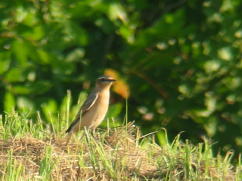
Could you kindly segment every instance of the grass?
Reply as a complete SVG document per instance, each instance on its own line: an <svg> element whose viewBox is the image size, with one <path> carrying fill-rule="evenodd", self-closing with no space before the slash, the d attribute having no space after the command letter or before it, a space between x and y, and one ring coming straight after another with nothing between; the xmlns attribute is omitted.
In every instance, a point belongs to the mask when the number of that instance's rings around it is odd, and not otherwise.
<svg viewBox="0 0 242 181"><path fill-rule="evenodd" d="M52 120L48 128L39 115L35 120L28 119L28 115L23 115L13 112L14 113L4 115L0 121L0 180L8 181L19 180L98 180L158 180L171 181L175 180L198 181L240 181L242 177L242 173L241 157L239 157L237 163L232 164L230 159L234 156L232 152L228 152L225 157L218 155L213 155L212 150L212 144L207 140L197 145L193 145L188 141L182 142L179 135L170 143L166 140L160 147L154 140L154 134L142 136L138 128L130 123L114 128L100 129L93 133L88 130L83 130L77 135L73 137L67 146L64 131L69 123L65 117L61 120Z"/></svg>

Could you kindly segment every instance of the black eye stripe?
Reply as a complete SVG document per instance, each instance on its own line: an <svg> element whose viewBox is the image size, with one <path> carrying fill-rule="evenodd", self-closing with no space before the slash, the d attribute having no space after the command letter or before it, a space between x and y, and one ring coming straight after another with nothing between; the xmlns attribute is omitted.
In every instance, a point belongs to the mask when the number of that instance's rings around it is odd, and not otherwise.
<svg viewBox="0 0 242 181"><path fill-rule="evenodd" d="M101 79L101 81L111 81L108 79Z"/></svg>
<svg viewBox="0 0 242 181"><path fill-rule="evenodd" d="M109 81L109 79L107 78L99 78L99 80L104 81Z"/></svg>
<svg viewBox="0 0 242 181"><path fill-rule="evenodd" d="M97 79L98 81L105 82L110 82L114 81L114 79L110 77L101 77Z"/></svg>

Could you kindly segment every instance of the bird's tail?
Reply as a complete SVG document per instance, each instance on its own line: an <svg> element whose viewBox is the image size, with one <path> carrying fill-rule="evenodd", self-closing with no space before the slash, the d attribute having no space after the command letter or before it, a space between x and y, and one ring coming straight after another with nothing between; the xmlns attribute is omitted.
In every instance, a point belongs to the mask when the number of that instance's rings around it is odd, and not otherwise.
<svg viewBox="0 0 242 181"><path fill-rule="evenodd" d="M76 129L76 125L77 127L80 121L81 121L81 117L79 116L76 117L76 118L69 127L66 131L66 133L72 133L74 130L74 133Z"/></svg>
<svg viewBox="0 0 242 181"><path fill-rule="evenodd" d="M75 129L75 128L78 124L80 120L81 122L81 117L82 113L81 109L77 114L76 118L75 119L71 124L69 127L66 131L66 133L72 133Z"/></svg>
<svg viewBox="0 0 242 181"><path fill-rule="evenodd" d="M72 136L72 134L74 130L74 128L79 120L77 118L76 120L72 122L72 123L66 131L67 135L66 139L67 137L66 145L68 145L70 140Z"/></svg>
<svg viewBox="0 0 242 181"><path fill-rule="evenodd" d="M66 131L66 133L71 133L77 122L76 119L69 127Z"/></svg>
<svg viewBox="0 0 242 181"><path fill-rule="evenodd" d="M70 133L72 129L72 123L67 130L66 129L65 133Z"/></svg>

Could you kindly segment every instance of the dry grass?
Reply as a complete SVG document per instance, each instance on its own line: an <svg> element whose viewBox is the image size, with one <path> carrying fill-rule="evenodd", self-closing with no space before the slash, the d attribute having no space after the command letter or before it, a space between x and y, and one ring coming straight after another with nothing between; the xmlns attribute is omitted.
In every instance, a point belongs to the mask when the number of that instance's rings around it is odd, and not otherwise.
<svg viewBox="0 0 242 181"><path fill-rule="evenodd" d="M75 136L67 146L65 137L50 136L43 140L34 138L30 135L20 138L11 138L0 141L0 177L3 180L9 180L19 178L23 180L116 180L194 180L193 177L197 180L222 180L231 181L236 180L234 168L226 162L227 168L223 170L218 158L207 158L212 160L206 160L205 150L203 153L193 149L198 147L193 147L188 144L182 144L177 141L172 144L174 145L160 147L150 140L144 144L140 144L141 139L136 128L131 125L118 128L110 129L92 134L87 131L83 133L84 135L81 140ZM187 150L190 155L186 156L186 149L191 149Z"/></svg>
<svg viewBox="0 0 242 181"><path fill-rule="evenodd" d="M93 138L92 134L86 133L85 138L83 136L82 140L72 139L73 142L66 145L66 138L58 138L52 137L51 139L41 140L31 137L30 135L22 138L16 139L12 138L4 141L0 141L0 173L3 177L7 171L6 167L10 156L14 161L15 166L23 166L24 170L21 175L26 179L36 178L37 179L41 178L40 175L41 164L49 155L48 163L54 163L50 178L54 180L77 180L77 178L88 179L92 178L98 180L109 180L113 177L115 177L119 174L111 173L112 167L105 171L105 167L108 167L108 163L104 163L107 158L111 165L122 169L122 171L118 177L127 178L133 174L141 175L145 175L151 171L154 171L156 168L147 157L145 151L140 148L135 141L135 139L123 128L110 131L108 135L95 134ZM95 160L91 160L90 157L96 157ZM103 169L101 165L105 165Z"/></svg>

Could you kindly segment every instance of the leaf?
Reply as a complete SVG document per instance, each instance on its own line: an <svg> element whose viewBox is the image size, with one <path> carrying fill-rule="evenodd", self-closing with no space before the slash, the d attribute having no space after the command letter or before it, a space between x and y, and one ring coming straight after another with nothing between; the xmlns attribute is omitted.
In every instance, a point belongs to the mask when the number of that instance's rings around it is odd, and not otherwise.
<svg viewBox="0 0 242 181"><path fill-rule="evenodd" d="M108 113L107 117L112 118L117 118L120 114L122 110L123 106L121 103L118 103L110 105L108 112Z"/></svg>
<svg viewBox="0 0 242 181"><path fill-rule="evenodd" d="M12 112L15 108L15 100L14 95L9 92L6 92L4 98L4 111L8 113Z"/></svg>
<svg viewBox="0 0 242 181"><path fill-rule="evenodd" d="M7 73L5 77L6 81L11 82L20 82L24 80L25 78L22 71L24 70L17 68L11 68Z"/></svg>
<svg viewBox="0 0 242 181"><path fill-rule="evenodd" d="M0 52L0 74L5 73L10 67L11 59L10 61L10 56L9 52Z"/></svg>
<svg viewBox="0 0 242 181"><path fill-rule="evenodd" d="M112 69L106 69L104 74L108 76L109 76L113 77L116 81L113 86L113 88L114 92L115 92L121 96L126 99L129 97L130 93L129 87L127 83L122 79L120 77L117 71L116 71Z"/></svg>
<svg viewBox="0 0 242 181"><path fill-rule="evenodd" d="M41 107L44 114L47 119L48 122L52 124L55 121L57 121L57 115L56 117L57 109L57 104L55 100L51 99L49 100L47 100L49 101L43 104L42 105Z"/></svg>
<svg viewBox="0 0 242 181"><path fill-rule="evenodd" d="M34 110L34 106L32 100L28 99L30 98L24 97L20 97L18 98L17 99L17 105L18 109L19 109L25 112L29 112Z"/></svg>
<svg viewBox="0 0 242 181"><path fill-rule="evenodd" d="M13 42L12 48L13 52L16 57L17 61L23 66L27 64L28 49L24 41L22 40L17 40Z"/></svg>
<svg viewBox="0 0 242 181"><path fill-rule="evenodd" d="M127 17L126 13L122 5L118 3L112 3L111 5L110 3L109 10L109 16L111 20L115 20L120 19L123 23L127 23L128 20Z"/></svg>

